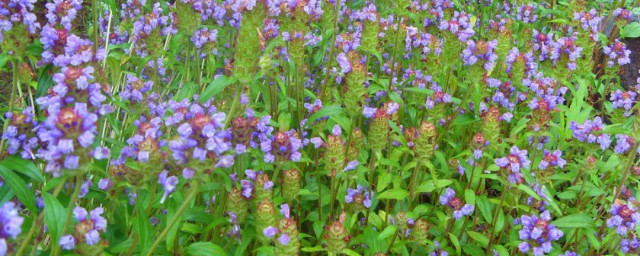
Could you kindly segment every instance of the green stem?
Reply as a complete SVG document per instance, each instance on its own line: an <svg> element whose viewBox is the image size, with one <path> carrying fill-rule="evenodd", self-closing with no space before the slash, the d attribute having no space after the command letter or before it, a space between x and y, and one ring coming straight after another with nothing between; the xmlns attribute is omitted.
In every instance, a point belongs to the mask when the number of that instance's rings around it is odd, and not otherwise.
<svg viewBox="0 0 640 256"><path fill-rule="evenodd" d="M14 86L12 86L11 94L9 104L9 112L13 112L15 101L16 88L17 88L19 82L18 79L18 69L17 65L18 65L17 61L13 61L12 63L13 69L13 78ZM0 142L0 159L2 159L4 155L4 146L6 139L5 141L4 136ZM6 132L10 122L9 120L6 120L4 124L3 130L3 133Z"/></svg>
<svg viewBox="0 0 640 256"><path fill-rule="evenodd" d="M154 252L159 245L164 239L173 226L181 219L184 212L189 206L191 201L197 195L201 182L198 180L193 183L193 184L187 196L180 207L171 220L165 228L160 234L154 242L150 249L146 254L148 256L152 256Z"/></svg>
<svg viewBox="0 0 640 256"><path fill-rule="evenodd" d="M40 225L37 224L41 223L44 217L44 211L42 211L38 216L34 222L26 237L23 239L21 244L18 250L16 255L23 255L27 247L30 243L31 239L37 230L39 230ZM56 197L59 193L64 185L65 181L62 181L54 190L53 196ZM37 247L38 243L35 244L34 247Z"/></svg>
<svg viewBox="0 0 640 256"><path fill-rule="evenodd" d="M76 177L74 182L75 186L74 191L69 201L67 208L67 212L65 220L63 227L62 234L66 234L67 231L67 227L71 219L74 208L73 206L74 206L78 198L82 185L82 180L80 177ZM57 241L52 242L53 250L51 254L52 255L59 255L61 247L57 245Z"/></svg>
<svg viewBox="0 0 640 256"><path fill-rule="evenodd" d="M498 207L493 215L489 236L489 243L486 250L486 254L488 255L491 250L491 249L493 242L493 235L496 223L496 219L498 218L499 211L500 211L506 199L506 191L503 190L502 193L499 206Z"/></svg>
<svg viewBox="0 0 640 256"><path fill-rule="evenodd" d="M338 20L339 15L340 11L340 5L341 1L339 0L337 2L336 0L335 11L334 24L334 29L331 42L329 55L327 65L331 65L335 49L335 39L337 34ZM330 72L326 71L328 72L325 72L325 76L322 82L320 98L323 102L324 100L325 94ZM324 3L327 4L327 2Z"/></svg>

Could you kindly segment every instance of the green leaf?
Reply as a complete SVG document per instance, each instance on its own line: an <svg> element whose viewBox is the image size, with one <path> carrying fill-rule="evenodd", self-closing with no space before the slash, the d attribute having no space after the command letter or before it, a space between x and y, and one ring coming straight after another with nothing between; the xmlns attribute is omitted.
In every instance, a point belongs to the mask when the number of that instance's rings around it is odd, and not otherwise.
<svg viewBox="0 0 640 256"><path fill-rule="evenodd" d="M388 190L381 193L378 197L378 199L389 199L402 200L408 197L409 196L409 192L408 191L401 188L393 188L395 189Z"/></svg>
<svg viewBox="0 0 640 256"><path fill-rule="evenodd" d="M394 234L397 230L397 227L393 225L389 225L377 236L378 240L383 240L389 237Z"/></svg>
<svg viewBox="0 0 640 256"><path fill-rule="evenodd" d="M436 187L434 180L429 180L425 182L424 182L420 185L416 191L416 192L421 193L428 193L434 191ZM454 182L450 180L438 180L437 184L437 189L442 188L448 186Z"/></svg>
<svg viewBox="0 0 640 256"><path fill-rule="evenodd" d="M623 27L623 28L620 33L622 38L633 38L640 37L640 23L636 22L632 22Z"/></svg>
<svg viewBox="0 0 640 256"><path fill-rule="evenodd" d="M213 81L199 96L200 103L204 103L212 97L218 94L224 90L225 88L234 83L238 80L234 77L230 77L222 76Z"/></svg>
<svg viewBox="0 0 640 256"><path fill-rule="evenodd" d="M42 195L45 205L45 212L44 219L50 234L52 237L52 241L58 241L62 234L64 227L64 221L66 218L66 212L64 207L60 203L57 198L50 194L45 193Z"/></svg>
<svg viewBox="0 0 640 256"><path fill-rule="evenodd" d="M312 247L305 247L301 248L301 251L306 252L317 252L326 250L321 246L319 244L318 246Z"/></svg>
<svg viewBox="0 0 640 256"><path fill-rule="evenodd" d="M497 210L499 210L497 219L496 220L496 225L494 234L495 233L499 233L504 228L505 224L505 215L501 208Z"/></svg>
<svg viewBox="0 0 640 256"><path fill-rule="evenodd" d="M558 219L552 222L556 227L567 228L590 228L595 227L595 223L591 217L585 214L573 214Z"/></svg>
<svg viewBox="0 0 640 256"><path fill-rule="evenodd" d="M149 244L152 240L153 232L150 222L145 210L140 207L137 212L137 217L133 224L135 232L138 235L140 247L143 252L148 248ZM139 199L137 205L144 205Z"/></svg>
<svg viewBox="0 0 640 256"><path fill-rule="evenodd" d="M0 165L0 177L2 177L7 185L8 185L16 196L17 196L21 203L25 205L32 213L36 213L37 211L34 194L27 186L25 182L17 175L12 171Z"/></svg>
<svg viewBox="0 0 640 256"><path fill-rule="evenodd" d="M327 116L332 116L341 114L343 111L342 107L338 105L332 105L334 106L330 106L324 107L318 111L311 115L305 125L309 125L313 123L318 119Z"/></svg>
<svg viewBox="0 0 640 256"><path fill-rule="evenodd" d="M474 231L467 231L467 232L472 239L478 242L481 246L485 247L488 246L489 240L485 235Z"/></svg>
<svg viewBox="0 0 640 256"><path fill-rule="evenodd" d="M471 189L466 189L465 192L465 198L467 203L475 206L476 198L475 192Z"/></svg>
<svg viewBox="0 0 640 256"><path fill-rule="evenodd" d="M344 254L352 256L360 256L360 254L352 250L347 248L348 249L345 249L341 252Z"/></svg>
<svg viewBox="0 0 640 256"><path fill-rule="evenodd" d="M537 200L541 200L540 196L537 193L527 186L523 184L519 184L517 188L522 191L529 195Z"/></svg>
<svg viewBox="0 0 640 256"><path fill-rule="evenodd" d="M227 255L224 249L221 247L211 242L197 242L188 246L186 250L188 255Z"/></svg>
<svg viewBox="0 0 640 256"><path fill-rule="evenodd" d="M457 255L461 255L461 249L460 242L458 238L455 234L451 233L449 233L450 240L454 247L455 247Z"/></svg>
<svg viewBox="0 0 640 256"><path fill-rule="evenodd" d="M497 251L500 256L508 256L510 255L508 251L504 246L500 245L495 245L493 248Z"/></svg>

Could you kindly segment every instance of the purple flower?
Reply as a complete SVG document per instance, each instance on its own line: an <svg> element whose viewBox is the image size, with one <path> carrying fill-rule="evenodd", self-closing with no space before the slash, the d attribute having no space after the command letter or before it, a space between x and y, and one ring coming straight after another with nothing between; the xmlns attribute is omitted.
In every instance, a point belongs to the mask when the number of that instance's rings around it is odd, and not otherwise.
<svg viewBox="0 0 640 256"><path fill-rule="evenodd" d="M450 188L446 188L445 193L440 196L440 204L450 207L453 211L453 217L458 220L463 217L471 214L474 210L474 206L470 204L464 204L461 199L455 197L455 191Z"/></svg>
<svg viewBox="0 0 640 256"><path fill-rule="evenodd" d="M561 158L562 154L562 151L558 150L551 152L546 149L544 149L544 154L542 159L539 164L539 169L543 170L550 166L554 167L557 166L561 168L563 168L566 163L567 163L566 160L565 160Z"/></svg>
<svg viewBox="0 0 640 256"><path fill-rule="evenodd" d="M622 66L630 63L631 61L629 57L631 51L627 49L625 43L619 42L617 38L612 45L607 46L603 46L603 51L607 56L608 60L607 61L609 67L612 67L617 64L617 65Z"/></svg>
<svg viewBox="0 0 640 256"><path fill-rule="evenodd" d="M164 193L162 199L161 197L160 203L164 203L165 200L167 196L175 190L176 186L178 183L178 178L175 176L169 176L168 178L168 171L164 170L159 174L158 183L162 185L164 189Z"/></svg>
<svg viewBox="0 0 640 256"><path fill-rule="evenodd" d="M518 146L513 146L510 150L510 154L506 157L499 158L495 159L495 163L500 167L505 168L509 171L509 175L508 180L512 183L517 184L523 182L523 177L521 171L522 168L529 168L531 162L527 156L527 150L519 150Z"/></svg>
<svg viewBox="0 0 640 256"><path fill-rule="evenodd" d="M612 103L612 107L615 109L621 108L625 110L624 115L625 117L629 117L631 115L631 111L630 111L636 102L636 99L637 93L632 91L628 91L624 92L620 90L617 90L611 95L610 99Z"/></svg>
<svg viewBox="0 0 640 256"><path fill-rule="evenodd" d="M93 245L99 242L100 240L100 236L97 230L91 230L85 234L85 240L88 246L89 245Z"/></svg>
<svg viewBox="0 0 640 256"><path fill-rule="evenodd" d="M592 120L587 120L582 124L580 125L573 121L571 122L569 127L573 132L573 137L582 142L594 143L598 143L603 150L609 147L611 143L610 135L602 132L605 128L605 126L602 121L600 117L596 117Z"/></svg>
<svg viewBox="0 0 640 256"><path fill-rule="evenodd" d="M387 115L392 115L396 113L399 108L400 107L398 103L392 102L387 105Z"/></svg>
<svg viewBox="0 0 640 256"><path fill-rule="evenodd" d="M363 113L364 117L369 118L373 118L375 115L377 111L377 109L376 108L372 108L364 106Z"/></svg>
<svg viewBox="0 0 640 256"><path fill-rule="evenodd" d="M345 53L340 53L337 57L336 59L341 69L341 73L344 74L349 73L351 70L351 64Z"/></svg>
<svg viewBox="0 0 640 256"><path fill-rule="evenodd" d="M288 233L284 233L278 238L278 242L282 245L287 245L289 243L290 239L289 235Z"/></svg>
<svg viewBox="0 0 640 256"><path fill-rule="evenodd" d="M75 238L71 235L66 235L62 237L61 237L58 244L65 250L73 250L75 247Z"/></svg>
<svg viewBox="0 0 640 256"><path fill-rule="evenodd" d="M272 226L269 226L263 230L263 233L266 237L271 238L275 236L278 232L278 229Z"/></svg>
<svg viewBox="0 0 640 256"><path fill-rule="evenodd" d="M637 209L631 202L625 203L618 200L611 207L610 212L612 216L606 221L607 227L612 228L616 228L616 232L620 235L626 235L630 231L634 231L636 226L640 221L640 213L638 213Z"/></svg>
<svg viewBox="0 0 640 256"><path fill-rule="evenodd" d="M342 130L340 126L336 124L333 128L332 131L333 136L340 136L342 134Z"/></svg>
<svg viewBox="0 0 640 256"><path fill-rule="evenodd" d="M288 205L289 204L282 204L281 207L280 211L282 215L286 218L290 218L290 209Z"/></svg>
<svg viewBox="0 0 640 256"><path fill-rule="evenodd" d="M560 238L564 236L563 232L555 227L551 222L551 216L548 211L544 211L540 216L534 214L529 216L524 214L520 219L523 228L519 232L519 238L523 241L518 247L521 253L528 253L531 249L534 255L543 255L550 252L552 249L552 242L559 240Z"/></svg>
<svg viewBox="0 0 640 256"><path fill-rule="evenodd" d="M3 204L0 208L0 241L5 241L10 238L15 240L19 234L20 235L22 231L21 226L23 224L24 218L19 215L19 210L14 202L8 201Z"/></svg>
<svg viewBox="0 0 640 256"><path fill-rule="evenodd" d="M359 165L359 162L357 160L353 160L353 161L348 162L346 166L343 170L344 172L348 171L353 170Z"/></svg>
<svg viewBox="0 0 640 256"><path fill-rule="evenodd" d="M345 197L345 203L348 204L358 204L364 206L364 208L370 208L372 203L372 199L375 193L371 190L367 189L360 185L359 185L354 189L348 188L347 193Z"/></svg>

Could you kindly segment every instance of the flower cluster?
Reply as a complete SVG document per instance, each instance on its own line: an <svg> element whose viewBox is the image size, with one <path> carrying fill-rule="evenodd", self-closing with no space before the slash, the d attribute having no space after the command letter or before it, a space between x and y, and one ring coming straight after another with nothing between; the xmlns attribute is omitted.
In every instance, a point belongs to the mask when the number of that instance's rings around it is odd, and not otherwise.
<svg viewBox="0 0 640 256"><path fill-rule="evenodd" d="M468 216L472 214L474 210L474 206L470 204L466 204L459 198L455 197L455 191L450 188L446 188L445 193L439 197L440 204L450 207L453 211L453 217L457 220L465 216Z"/></svg>
<svg viewBox="0 0 640 256"><path fill-rule="evenodd" d="M35 159L37 150L39 146L39 141L34 131L38 126L38 121L35 120L31 109L26 109L21 112L14 113L10 112L5 113L5 117L9 123L5 133L2 135L2 139L7 140L8 147L7 151L9 155L20 154L21 158L30 159Z"/></svg>
<svg viewBox="0 0 640 256"><path fill-rule="evenodd" d="M607 63L608 67L612 67L617 64L617 65L622 66L630 63L631 61L629 57L631 53L627 48L625 44L616 39L612 45L604 46L603 51L607 56Z"/></svg>
<svg viewBox="0 0 640 256"><path fill-rule="evenodd" d="M520 252L525 253L531 252L535 255L544 255L551 252L553 242L558 240L565 235L561 230L557 229L553 224L550 224L551 216L548 211L545 211L538 216L534 214L530 216L524 214L520 219L523 228L519 232L519 238L524 241L518 245Z"/></svg>
<svg viewBox="0 0 640 256"><path fill-rule="evenodd" d="M616 90L615 92L611 94L610 99L612 103L612 107L615 109L623 109L624 111L624 116L628 118L631 114L631 110L636 102L636 99L637 93L633 91L628 91Z"/></svg>
<svg viewBox="0 0 640 256"><path fill-rule="evenodd" d="M21 227L23 222L24 222L24 218L19 215L19 209L14 202L4 202L0 208L0 255L10 255L11 251L10 239L16 239L18 235L20 235L22 231Z"/></svg>
<svg viewBox="0 0 640 256"><path fill-rule="evenodd" d="M81 244L85 244L89 246L96 245L101 241L100 233L105 231L107 227L107 220L102 215L105 210L101 207L96 208L89 213L84 208L77 206L73 211L75 219L78 222L75 226L75 232L72 234L64 235L58 242L61 247L66 250L72 250L77 246Z"/></svg>
<svg viewBox="0 0 640 256"><path fill-rule="evenodd" d="M362 208L358 206L364 206L364 208L371 208L372 200L374 193L373 191L367 189L360 185L358 185L355 189L347 188L347 192L344 200L345 204L349 205L353 205L355 209Z"/></svg>
<svg viewBox="0 0 640 256"><path fill-rule="evenodd" d="M617 200L611 207L609 211L611 214L611 216L606 222L607 227L611 228L615 228L617 233L620 235L627 235L628 232L635 230L636 225L640 222L640 213L638 213L637 208L630 202L625 203L619 200Z"/></svg>
<svg viewBox="0 0 640 256"><path fill-rule="evenodd" d="M582 142L594 143L598 143L603 151L611 145L611 139L609 134L601 132L606 128L601 119L598 115L592 120L586 120L583 124L579 124L574 121L571 122L569 127L573 132L573 137Z"/></svg>
<svg viewBox="0 0 640 256"><path fill-rule="evenodd" d="M515 184L519 184L523 182L524 178L521 171L522 169L526 169L530 167L531 163L527 156L527 150L520 150L517 146L513 146L510 150L510 154L506 157L499 158L495 159L495 162L498 166L506 169L508 173L508 181Z"/></svg>

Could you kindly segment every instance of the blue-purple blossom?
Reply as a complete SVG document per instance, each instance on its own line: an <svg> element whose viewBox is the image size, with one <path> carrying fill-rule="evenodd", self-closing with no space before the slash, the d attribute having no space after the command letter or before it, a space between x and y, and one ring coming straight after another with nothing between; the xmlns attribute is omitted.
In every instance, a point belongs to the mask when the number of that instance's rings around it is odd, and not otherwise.
<svg viewBox="0 0 640 256"><path fill-rule="evenodd" d="M564 168L564 166L567 162L566 160L561 158L562 156L562 151L558 150L551 152L546 149L544 149L543 157L539 164L539 168L542 170L546 169L548 167L556 167Z"/></svg>
<svg viewBox="0 0 640 256"><path fill-rule="evenodd" d="M347 193L345 196L345 204L353 204L351 203L359 204L365 207L366 208L370 208L372 204L372 200L374 193L372 190L367 189L360 185L358 185L356 189L349 188L347 189Z"/></svg>
<svg viewBox="0 0 640 256"><path fill-rule="evenodd" d="M631 110L635 104L636 103L636 99L637 93L633 91L628 91L616 90L615 92L611 94L610 99L612 103L612 107L615 109L623 109L624 111L624 116L628 118L631 114Z"/></svg>
<svg viewBox="0 0 640 256"><path fill-rule="evenodd" d="M598 143L603 150L607 149L611 143L611 139L609 134L601 132L606 128L601 119L598 115L593 120L586 120L583 124L579 124L572 120L569 127L573 132L573 137L582 142L594 143Z"/></svg>
<svg viewBox="0 0 640 256"><path fill-rule="evenodd" d="M470 204L464 204L460 198L455 197L455 191L450 188L446 188L444 194L440 196L439 200L441 205L447 206L453 210L453 217L457 220L465 216L468 216L474 212L474 206Z"/></svg>
<svg viewBox="0 0 640 256"><path fill-rule="evenodd" d="M513 146L510 150L510 154L505 157L495 159L495 163L500 167L508 169L509 174L508 179L510 183L518 184L522 182L524 178L521 172L521 169L529 169L531 162L527 156L527 150L520 150L517 146Z"/></svg>
<svg viewBox="0 0 640 256"><path fill-rule="evenodd" d="M613 45L603 46L603 52L607 57L607 63L608 67L612 67L617 64L617 65L622 66L631 63L630 57L631 51L627 49L625 44L616 39Z"/></svg>
<svg viewBox="0 0 640 256"><path fill-rule="evenodd" d="M8 250L7 245L9 239L16 239L20 235L22 231L21 227L25 219L19 215L19 209L14 202L9 201L2 204L0 208L0 255L6 255Z"/></svg>
<svg viewBox="0 0 640 256"><path fill-rule="evenodd" d="M275 236L278 232L278 229L272 226L269 226L263 230L263 233L266 237L271 238Z"/></svg>
<svg viewBox="0 0 640 256"><path fill-rule="evenodd" d="M637 209L632 202L625 203L619 200L617 200L611 207L609 211L611 213L611 217L606 220L607 227L611 228L615 228L617 233L620 235L626 235L630 231L635 230L636 226L640 221L640 214Z"/></svg>
<svg viewBox="0 0 640 256"><path fill-rule="evenodd" d="M555 227L551 222L551 216L548 211L544 211L540 216L533 214L529 216L524 214L520 219L523 228L519 232L519 237L522 241L518 246L520 252L525 253L531 252L534 255L544 255L551 252L553 242L558 240L564 236L563 232Z"/></svg>
<svg viewBox="0 0 640 256"><path fill-rule="evenodd" d="M175 176L168 176L168 171L165 170L161 172L160 173L158 177L158 184L162 185L164 190L164 193L160 201L160 203L164 203L165 200L167 196L175 190L178 183L178 178Z"/></svg>

